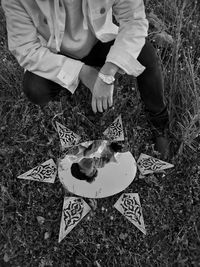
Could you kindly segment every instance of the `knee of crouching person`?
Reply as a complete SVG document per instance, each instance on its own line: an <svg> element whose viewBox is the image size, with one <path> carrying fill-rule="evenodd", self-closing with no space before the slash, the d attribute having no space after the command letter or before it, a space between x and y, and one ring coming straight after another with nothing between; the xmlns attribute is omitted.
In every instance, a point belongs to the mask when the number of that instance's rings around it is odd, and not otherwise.
<svg viewBox="0 0 200 267"><path fill-rule="evenodd" d="M43 106L48 103L51 99L50 90L50 88L44 78L43 78L28 71L26 71L24 75L22 87L24 93L28 100L37 105Z"/></svg>

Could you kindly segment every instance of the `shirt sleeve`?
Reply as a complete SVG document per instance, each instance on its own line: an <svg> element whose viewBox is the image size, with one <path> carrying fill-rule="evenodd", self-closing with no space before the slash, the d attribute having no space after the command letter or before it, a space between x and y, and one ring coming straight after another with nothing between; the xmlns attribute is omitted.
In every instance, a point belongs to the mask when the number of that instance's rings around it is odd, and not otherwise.
<svg viewBox="0 0 200 267"><path fill-rule="evenodd" d="M132 75L136 77L140 75L144 71L145 67L137 60L137 58L143 47L145 43L145 38L148 34L148 22L146 18L144 5L143 0L115 0L113 6L113 13L116 19L119 23L119 31L115 41L108 54L106 60L107 62L111 62L115 64L127 74Z"/></svg>
<svg viewBox="0 0 200 267"><path fill-rule="evenodd" d="M54 82L69 90L73 95L79 83L79 74L82 67L84 63L78 60L75 60L68 57L51 52L49 48L41 44L36 27L34 25L30 17L26 11L18 0L2 0L2 6L5 13L6 19L7 30L8 40L8 47L11 52L15 57L20 65L27 70L31 72Z"/></svg>

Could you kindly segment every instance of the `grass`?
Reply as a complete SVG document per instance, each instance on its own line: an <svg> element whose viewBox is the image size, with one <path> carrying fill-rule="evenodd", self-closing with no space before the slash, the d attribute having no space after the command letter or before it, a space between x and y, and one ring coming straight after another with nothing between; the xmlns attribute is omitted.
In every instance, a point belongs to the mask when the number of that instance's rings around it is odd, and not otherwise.
<svg viewBox="0 0 200 267"><path fill-rule="evenodd" d="M0 184L1 188L0 201L0 214L1 218L0 231L0 266L11 266L15 267L36 266L145 266L200 266L200 184L199 129L200 82L199 78L200 54L199 40L200 36L200 4L196 1L151 1L146 1L148 14L153 13L155 15L151 25L149 38L154 42L163 64L167 101L170 113L170 127L172 135L172 143L174 147L174 156L171 161L176 167L163 174L154 174L141 178L138 173L133 183L124 192L139 192L148 236L143 235L112 207L121 194L97 201L97 208L84 218L80 224L58 245L58 239L61 211L65 192L58 180L53 185L15 179L17 176L50 158L57 160L60 156L59 140L51 122L57 119L82 137L83 141L93 138L98 139L107 126L121 113L125 132L125 148L130 150L136 159L143 153L156 156L151 138L151 132L147 123L138 93L135 89L135 81L127 76L120 76L115 89L114 98L115 112L111 110L103 114L93 115L90 104L91 98L89 90L82 87L76 91L73 97L69 97L64 91L59 102L52 102L42 110L28 101L21 92L21 84L23 76L23 71L8 50L5 25L5 19L1 10L0 15L0 85L1 89L0 98ZM159 33L164 31L173 37L173 46L166 40L158 41ZM38 224L37 215L45 218L44 224Z"/></svg>

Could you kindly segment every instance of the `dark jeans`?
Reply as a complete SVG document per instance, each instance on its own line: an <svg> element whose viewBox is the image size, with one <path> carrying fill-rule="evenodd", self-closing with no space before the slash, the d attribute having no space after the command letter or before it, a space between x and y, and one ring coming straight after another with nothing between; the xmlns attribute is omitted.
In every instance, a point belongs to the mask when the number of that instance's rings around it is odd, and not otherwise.
<svg viewBox="0 0 200 267"><path fill-rule="evenodd" d="M142 65L146 67L143 73L137 77L138 86L140 93L142 101L143 100L148 117L151 123L157 128L164 128L168 123L168 113L166 105L164 99L164 86L162 74L161 65L159 59L153 46L150 42L146 41L146 42L139 55L137 59ZM34 103L39 105L43 105L51 100L56 97L63 88L63 87L51 81L27 71L26 71L24 75L23 88L24 94ZM106 57L114 41L103 43L99 41L92 49L88 56L84 57L81 61L88 65L93 66L98 66L100 67L104 65Z"/></svg>

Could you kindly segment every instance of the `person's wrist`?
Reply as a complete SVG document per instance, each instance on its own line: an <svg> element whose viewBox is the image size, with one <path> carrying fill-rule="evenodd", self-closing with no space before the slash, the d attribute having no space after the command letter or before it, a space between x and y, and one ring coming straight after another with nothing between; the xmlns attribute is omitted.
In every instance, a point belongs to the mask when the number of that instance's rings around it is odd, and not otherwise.
<svg viewBox="0 0 200 267"><path fill-rule="evenodd" d="M101 69L100 70L101 73L105 75L115 76L115 75L119 69L119 67L113 63L111 62L105 62L105 63Z"/></svg>

